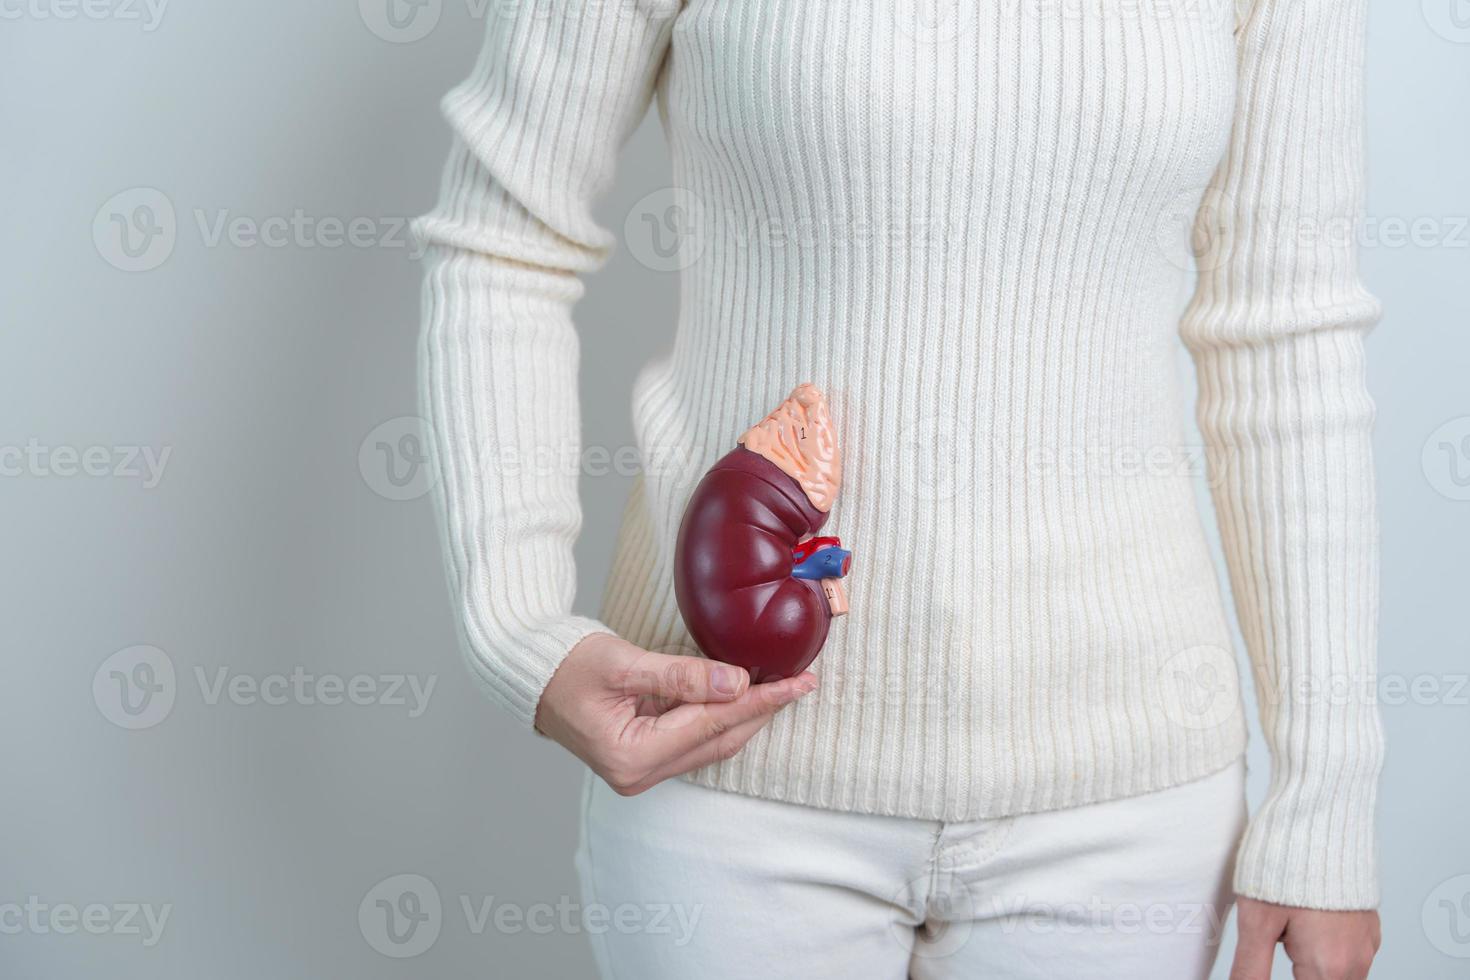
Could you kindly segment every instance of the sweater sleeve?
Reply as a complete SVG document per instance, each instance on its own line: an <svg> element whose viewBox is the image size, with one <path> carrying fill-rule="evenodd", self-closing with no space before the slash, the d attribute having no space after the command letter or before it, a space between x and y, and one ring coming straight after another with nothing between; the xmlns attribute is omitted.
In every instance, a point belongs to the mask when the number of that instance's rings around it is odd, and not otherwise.
<svg viewBox="0 0 1470 980"><path fill-rule="evenodd" d="M577 390L578 344L570 310L583 291L578 275L601 266L613 244L612 236L593 221L591 204L610 182L616 153L648 108L670 37L678 0L621 0L612 4L554 0L532 4L489 4L486 43L473 75L447 95L442 106L455 136L438 204L414 226L427 251L419 359L421 411L428 425L437 480L435 494L452 597L471 665L491 697L529 727L541 694L565 655L582 637L608 627L570 612L576 583L572 548L581 523L578 489L580 424Z"/></svg>
<svg viewBox="0 0 1470 980"><path fill-rule="evenodd" d="M1196 243L1209 242L1201 257L1198 289L1185 314L1181 333L1196 362L1199 384L1198 416L1212 463L1213 493L1239 619L1248 651L1273 768L1268 797L1250 822L1237 858L1235 888L1240 895L1295 907L1362 910L1378 903L1373 823L1383 739L1375 702L1378 558L1371 439L1374 408L1366 390L1363 340L1380 311L1357 277L1355 241L1361 209L1361 67L1366 0L1239 0L1237 113L1228 149L1196 221Z"/></svg>

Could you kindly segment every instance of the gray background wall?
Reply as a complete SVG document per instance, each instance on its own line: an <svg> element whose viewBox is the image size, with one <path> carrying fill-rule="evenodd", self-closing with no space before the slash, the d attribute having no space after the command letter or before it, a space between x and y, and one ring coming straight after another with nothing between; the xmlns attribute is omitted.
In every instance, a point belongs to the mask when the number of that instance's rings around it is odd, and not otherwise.
<svg viewBox="0 0 1470 980"><path fill-rule="evenodd" d="M401 222L431 204L448 139L435 103L470 68L487 10L485 0L430 0L400 29L386 20L386 0L228 4L183 0L10 0L0 5L0 173L4 186L0 241L0 510L4 523L0 597L0 976L49 978L579 977L592 970L584 935L474 926L460 906L554 904L577 895L570 859L581 768L553 744L524 735L480 699L459 662L412 434L418 269ZM1470 13L1463 0L1372 0L1369 78L1370 190L1365 275L1389 312L1370 343L1384 531L1382 668L1391 752L1383 785L1384 950L1376 976L1422 980L1463 976L1470 967L1470 661L1470 329L1470 181ZM629 446L628 391L636 367L670 340L674 279L640 265L632 246L595 278L581 307L587 445ZM413 959L390 958L357 911L396 888L398 874L424 875L443 900L436 941ZM587 474L579 606L595 611L628 478ZM668 182L661 136L652 118L631 143L603 219L620 230L642 196ZM1266 769L1257 738L1251 790L1258 800ZM168 913L161 934L127 906ZM113 215L136 223L129 251ZM295 670L328 686L290 686Z"/></svg>

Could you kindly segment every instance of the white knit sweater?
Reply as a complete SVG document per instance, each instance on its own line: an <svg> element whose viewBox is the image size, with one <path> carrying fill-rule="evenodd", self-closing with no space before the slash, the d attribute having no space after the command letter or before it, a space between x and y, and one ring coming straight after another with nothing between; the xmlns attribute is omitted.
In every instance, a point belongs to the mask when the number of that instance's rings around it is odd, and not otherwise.
<svg viewBox="0 0 1470 980"><path fill-rule="evenodd" d="M671 551L686 499L703 471L801 380L826 390L844 447L845 485L828 527L855 551L850 603L817 662L823 689L784 712L736 758L692 775L702 785L815 806L937 820L992 818L1146 793L1212 773L1242 754L1245 730L1223 602L1192 491L1205 457L1274 767L1269 797L1251 822L1238 859L1237 891L1284 904L1343 910L1377 903L1372 823L1382 735L1371 695L1375 659L1377 543L1362 339L1378 312L1356 277L1353 224L1360 206L1361 0L975 0L544 0L488 6L488 43L476 71L444 103L456 137L440 205L418 224L430 250L421 364L424 412L433 428L450 577L474 668L493 697L526 723L560 659L587 633L607 629L650 649L689 650L673 595ZM572 615L579 423L573 302L614 243L589 209L611 180L617 151L656 95L670 144L684 236L677 340L638 380L632 406L645 466L627 511L599 622ZM1181 334L1198 367L1203 450L1185 446L1175 355ZM1197 211L1198 286L1182 317L1194 263L1186 228Z"/></svg>

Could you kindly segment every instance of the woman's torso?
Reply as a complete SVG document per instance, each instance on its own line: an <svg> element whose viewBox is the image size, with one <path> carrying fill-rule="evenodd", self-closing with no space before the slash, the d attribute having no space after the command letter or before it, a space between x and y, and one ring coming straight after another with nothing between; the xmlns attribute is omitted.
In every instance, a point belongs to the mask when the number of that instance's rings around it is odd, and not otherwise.
<svg viewBox="0 0 1470 980"><path fill-rule="evenodd" d="M672 351L640 376L633 407L646 470L630 502L603 616L632 641L669 650L688 646L673 600L670 556L684 501L702 472L799 380L826 390L841 432L846 484L828 527L854 549L850 615L836 625L820 659L823 693L785 713L744 754L696 776L704 784L822 805L956 820L1042 809L1136 793L1218 768L1240 751L1241 727L1181 698L1176 680L1233 663L1218 588L1194 502L1204 457L1184 436L1185 400L1176 382L1177 322L1190 282L1189 225L1227 141L1234 97L1234 24L1228 4L1107 0L1097 3L900 4L889 0L689 0L678 17L658 96L673 155L674 187L649 219L682 236L668 263L681 269L679 326Z"/></svg>

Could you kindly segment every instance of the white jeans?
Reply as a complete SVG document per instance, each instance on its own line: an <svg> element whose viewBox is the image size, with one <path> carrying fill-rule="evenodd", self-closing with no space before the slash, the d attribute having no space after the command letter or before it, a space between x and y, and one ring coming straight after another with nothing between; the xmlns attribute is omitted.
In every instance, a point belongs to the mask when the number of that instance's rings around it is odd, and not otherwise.
<svg viewBox="0 0 1470 980"><path fill-rule="evenodd" d="M1208 777L1149 795L1058 811L962 824L861 815L774 802L668 781L640 796L622 799L589 773L577 859L585 906L598 909L603 922L590 936L605 980L838 978L939 980L943 978L1201 980L1209 975L1232 898L1230 884L1234 852L1245 821L1244 762Z"/></svg>

